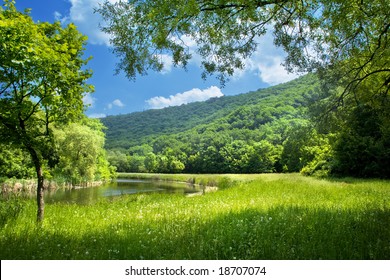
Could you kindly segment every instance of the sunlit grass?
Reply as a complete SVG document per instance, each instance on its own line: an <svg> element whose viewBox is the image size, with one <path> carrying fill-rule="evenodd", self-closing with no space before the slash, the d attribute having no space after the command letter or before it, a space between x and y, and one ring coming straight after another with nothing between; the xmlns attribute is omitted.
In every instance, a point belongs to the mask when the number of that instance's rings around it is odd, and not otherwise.
<svg viewBox="0 0 390 280"><path fill-rule="evenodd" d="M390 182L377 180L321 180L301 176L297 174L243 175L227 175L164 175L166 180L191 180L208 185L213 182L225 184L225 188L204 195L191 197L168 194L142 194L119 197L112 201L103 199L93 205L57 204L47 204L45 222L40 227L35 224L35 201L21 202L23 208L15 217L6 221L0 229L0 259L390 259Z"/></svg>

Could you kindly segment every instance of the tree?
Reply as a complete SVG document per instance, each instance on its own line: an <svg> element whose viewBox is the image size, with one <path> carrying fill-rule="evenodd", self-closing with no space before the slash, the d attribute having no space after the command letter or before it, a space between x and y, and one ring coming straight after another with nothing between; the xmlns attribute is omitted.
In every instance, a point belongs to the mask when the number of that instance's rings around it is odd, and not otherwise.
<svg viewBox="0 0 390 280"><path fill-rule="evenodd" d="M140 172L142 173L147 171L145 165L145 156L141 156L137 154L135 154L128 157L129 172Z"/></svg>
<svg viewBox="0 0 390 280"><path fill-rule="evenodd" d="M244 160L243 165L244 163L245 172L250 173L271 173L276 171L276 163L280 157L281 151L281 146L277 145L273 145L266 140L262 140L249 148L248 153Z"/></svg>
<svg viewBox="0 0 390 280"><path fill-rule="evenodd" d="M91 75L91 71L82 69L89 59L82 59L86 37L79 33L73 23L63 28L58 21L52 24L44 22L34 23L28 12L23 13L16 10L14 1L6 0L4 7L0 11L0 134L2 141L18 146L28 151L34 165L37 181L37 220L42 221L44 217L44 201L43 197L44 167L55 163L54 143L52 129L53 124L67 123L78 118L82 114L84 107L82 99L85 93L94 89L85 82Z"/></svg>
<svg viewBox="0 0 390 280"><path fill-rule="evenodd" d="M156 171L158 166L157 157L153 152L149 152L146 156L144 164L145 164L145 168L147 169L147 172L152 173Z"/></svg>
<svg viewBox="0 0 390 280"><path fill-rule="evenodd" d="M341 131L334 148L334 155L335 161L332 172L336 174L341 174L350 176L386 178L390 178L390 128L389 124L390 114L389 102L386 107L382 111L367 105L359 106L353 109L347 120L348 126L344 126Z"/></svg>
<svg viewBox="0 0 390 280"><path fill-rule="evenodd" d="M275 45L283 47L287 53L285 65L289 71L296 70L306 72L317 71L329 80L336 80L336 85L344 86L336 101L339 105L344 97L369 82L375 81L375 94L385 94L389 93L390 75L389 62L390 58L389 33L390 2L386 0L363 1L359 0L260 0L247 1L237 0L130 0L117 2L107 1L96 10L101 13L107 24L101 29L111 35L114 53L120 57L120 62L117 66L117 71L123 70L129 78L133 78L138 74L146 74L149 69L156 70L163 70L163 57L170 56L174 65L185 67L195 52L202 58L203 77L217 72L222 83L237 69L245 67L245 61L256 49L260 37L269 30L273 32ZM197 46L194 52L193 45Z"/></svg>
<svg viewBox="0 0 390 280"><path fill-rule="evenodd" d="M105 158L104 141L104 134L102 130L103 127L99 120L95 119L86 119L81 123L72 123L59 129L55 129L54 132L56 147L59 162L56 166L57 173L61 176L65 176L68 181L72 182L72 184L80 184L101 179L105 180L110 178L110 174L109 165Z"/></svg>
<svg viewBox="0 0 390 280"><path fill-rule="evenodd" d="M107 155L108 160L111 166L112 166L116 167L116 171L121 172L128 172L129 170L129 165L128 158L125 153L119 150L108 150Z"/></svg>

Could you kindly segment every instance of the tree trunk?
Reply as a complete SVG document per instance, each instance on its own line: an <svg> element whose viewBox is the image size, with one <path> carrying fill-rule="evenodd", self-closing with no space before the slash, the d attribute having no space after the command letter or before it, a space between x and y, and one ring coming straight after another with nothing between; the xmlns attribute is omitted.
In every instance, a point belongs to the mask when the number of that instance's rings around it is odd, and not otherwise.
<svg viewBox="0 0 390 280"><path fill-rule="evenodd" d="M44 179L41 161L36 151L33 147L29 146L28 149L35 167L37 178L37 209L37 222L42 222L44 217Z"/></svg>
<svg viewBox="0 0 390 280"><path fill-rule="evenodd" d="M42 168L40 165L39 168L36 170L37 174L38 185L37 186L37 222L42 222L44 217L44 179L43 175Z"/></svg>

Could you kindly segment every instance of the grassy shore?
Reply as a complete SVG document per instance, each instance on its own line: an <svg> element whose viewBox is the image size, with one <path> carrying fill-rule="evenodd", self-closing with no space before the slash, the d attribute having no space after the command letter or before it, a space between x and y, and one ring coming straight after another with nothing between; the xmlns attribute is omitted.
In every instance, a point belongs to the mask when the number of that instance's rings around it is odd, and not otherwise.
<svg viewBox="0 0 390 280"><path fill-rule="evenodd" d="M118 197L114 201L103 199L93 205L51 204L46 205L46 218L41 226L35 224L36 205L34 201L13 201L3 202L0 211L9 213L0 225L0 259L7 259L390 259L390 182L378 180L321 180L294 174L265 174L261 175L141 175L167 180L174 180L218 186L218 191L192 197L168 194L141 194ZM135 174L122 176L134 178Z"/></svg>

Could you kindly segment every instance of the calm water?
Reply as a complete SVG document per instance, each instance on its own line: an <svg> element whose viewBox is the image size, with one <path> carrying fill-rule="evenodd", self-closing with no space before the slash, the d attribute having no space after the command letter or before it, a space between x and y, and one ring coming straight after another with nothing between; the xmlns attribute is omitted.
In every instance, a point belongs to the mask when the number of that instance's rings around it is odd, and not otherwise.
<svg viewBox="0 0 390 280"><path fill-rule="evenodd" d="M49 192L45 195L45 203L53 203L62 202L67 203L88 204L96 201L103 197L111 198L122 195L129 195L139 193L148 193L152 192L165 193L180 193L184 194L198 192L200 190L190 185L183 183L156 181L143 180L119 179L114 182L109 183L102 186L85 188L71 189L60 189L55 191Z"/></svg>

